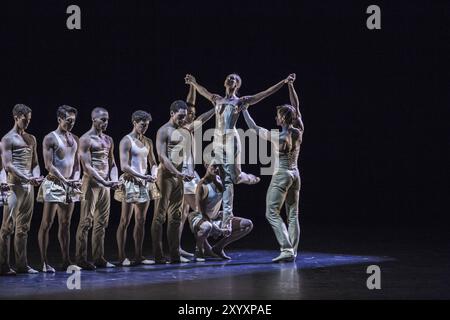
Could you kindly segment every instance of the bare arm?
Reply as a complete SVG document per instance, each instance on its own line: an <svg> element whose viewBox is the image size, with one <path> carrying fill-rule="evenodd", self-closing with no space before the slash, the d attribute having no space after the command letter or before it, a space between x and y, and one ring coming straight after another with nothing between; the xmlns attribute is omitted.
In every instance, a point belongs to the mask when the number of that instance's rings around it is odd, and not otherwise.
<svg viewBox="0 0 450 320"><path fill-rule="evenodd" d="M291 104L295 109L297 113L297 122L298 128L302 131L304 131L304 127L302 119L302 117L299 106L299 99L296 91L293 84L293 81L289 81L288 84L290 100Z"/></svg>
<svg viewBox="0 0 450 320"><path fill-rule="evenodd" d="M109 162L110 172L109 176L111 181L116 182L117 182L119 177L118 173L118 169L115 161L114 154L114 143L112 138L108 137L109 140L110 138L111 146L109 153Z"/></svg>
<svg viewBox="0 0 450 320"><path fill-rule="evenodd" d="M158 153L160 163L162 163L165 168L174 175L178 177L182 176L182 173L178 171L169 159L167 153L167 141L168 139L167 128L165 127L159 129L157 133L156 143L157 155Z"/></svg>
<svg viewBox="0 0 450 320"><path fill-rule="evenodd" d="M80 145L79 152L80 160L84 170L84 172L88 177L92 178L101 184L107 187L111 186L110 185L106 180L102 178L98 172L92 166L90 150L91 145L90 140L89 138L83 138L83 136L80 140Z"/></svg>
<svg viewBox="0 0 450 320"><path fill-rule="evenodd" d="M148 161L149 165L151 169L150 173L153 178L156 179L158 173L158 169L156 159L154 154L154 150L153 143L151 139L148 139L149 148Z"/></svg>
<svg viewBox="0 0 450 320"><path fill-rule="evenodd" d="M188 105L195 106L196 102L196 88L191 83L189 90L189 91L186 102L187 102Z"/></svg>
<svg viewBox="0 0 450 320"><path fill-rule="evenodd" d="M32 168L32 174L33 178L41 178L41 172L38 160L37 147L37 142L35 137L31 135L31 137L33 144L33 149Z"/></svg>
<svg viewBox="0 0 450 320"><path fill-rule="evenodd" d="M196 190L195 201L197 209L202 215L202 216L206 221L210 221L210 218L206 215L205 210L204 203L203 199L204 200L206 196L204 188L204 181L202 180L201 179L197 186Z"/></svg>
<svg viewBox="0 0 450 320"><path fill-rule="evenodd" d="M191 131L195 130L201 127L203 124L204 123L208 121L214 116L215 112L215 108L213 108L208 111L202 114L198 117L197 117L195 121L194 121L190 124L187 127L188 130Z"/></svg>
<svg viewBox="0 0 450 320"><path fill-rule="evenodd" d="M269 141L271 141L270 134L270 132L266 129L258 126L250 115L247 108L244 108L243 113L245 121L247 125L250 129L254 129L262 139Z"/></svg>
<svg viewBox="0 0 450 320"><path fill-rule="evenodd" d="M75 158L73 170L71 178L72 179L76 181L79 181L81 176L81 171L79 157L79 139L78 137L73 135L73 137L76 141L77 145L77 149L75 153Z"/></svg>
<svg viewBox="0 0 450 320"><path fill-rule="evenodd" d="M217 99L221 97L219 95L210 93L207 89L197 83L195 78L191 75L187 74L185 78L185 82L191 86L193 86L198 92L201 95L214 104Z"/></svg>
<svg viewBox="0 0 450 320"><path fill-rule="evenodd" d="M43 145L43 152L44 164L47 171L51 174L56 177L61 181L66 184L68 184L68 182L58 169L53 164L53 148L55 144L54 138L48 135L44 138Z"/></svg>

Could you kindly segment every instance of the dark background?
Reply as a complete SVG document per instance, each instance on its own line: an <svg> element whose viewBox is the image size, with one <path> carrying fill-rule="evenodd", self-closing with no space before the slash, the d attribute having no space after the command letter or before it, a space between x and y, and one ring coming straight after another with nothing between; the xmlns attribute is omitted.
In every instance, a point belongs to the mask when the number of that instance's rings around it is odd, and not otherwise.
<svg viewBox="0 0 450 320"><path fill-rule="evenodd" d="M294 71L306 129L299 162L302 179L300 219L306 240L314 227L320 237L329 237L330 242L339 241L324 229L368 230L364 237L383 238L409 228L447 233L449 182L449 87L448 74L450 6L447 1L271 1L179 1L52 1L2 3L1 32L1 98L0 135L5 134L13 124L10 112L15 103L25 103L33 109L33 119L29 131L37 136L40 150L43 136L56 128L56 107L64 103L78 108L80 114L74 133L80 135L90 128L90 111L97 106L107 107L111 117L108 133L117 141L131 130L130 115L137 108L149 110L154 118L147 136L154 139L158 128L168 119L168 107L173 100L185 98L188 90L183 79L186 73L191 73L212 92L224 93L223 82L227 73L238 72L243 80L241 95L252 94L267 88ZM268 238L273 247L276 243L264 216L266 191L271 177L264 177L258 186L236 186L235 213L255 220L256 229L247 241L257 242ZM275 105L288 102L288 91L286 86L276 94L250 109L257 123L267 128L275 128ZM80 5L82 14L82 30L69 31L66 27L66 7L71 4ZM382 30L366 29L366 9L371 3L381 6ZM109 234L112 242L120 214L119 204L115 202L112 207ZM198 97L198 114L210 108L210 103ZM40 223L41 207L37 204L33 222L34 228ZM244 166L245 171L259 173L259 166ZM238 127L246 125L241 117ZM79 222L77 210L73 223ZM362 240L355 236L353 242Z"/></svg>

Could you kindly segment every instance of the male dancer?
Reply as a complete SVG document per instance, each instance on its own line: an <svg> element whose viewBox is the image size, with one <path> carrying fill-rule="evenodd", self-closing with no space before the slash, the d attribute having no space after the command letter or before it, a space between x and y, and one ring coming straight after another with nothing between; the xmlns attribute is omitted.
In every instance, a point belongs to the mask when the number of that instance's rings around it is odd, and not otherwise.
<svg viewBox="0 0 450 320"><path fill-rule="evenodd" d="M191 84L190 87L187 99L187 115L185 119L185 123L180 130L187 130L186 136L190 137L191 142L186 145L192 148L187 148L185 155L185 159L183 162L183 167L182 171L195 178L188 182L184 182L184 195L183 208L180 229L180 241L181 238L185 222L191 208L195 210L196 207L195 202L195 194L197 185L200 180L199 176L195 169L194 157L195 153L195 141L193 137L194 130L198 129L214 115L215 109L213 108L196 118L196 90ZM194 255L182 249L180 243L180 255L186 258L193 257Z"/></svg>
<svg viewBox="0 0 450 320"><path fill-rule="evenodd" d="M261 180L253 175L242 172L240 164L240 157L241 143L236 128L236 124L243 106L246 105L253 105L257 103L276 92L286 84L293 75L292 75L266 90L254 95L238 97L238 91L242 83L240 76L236 74L231 74L226 77L224 84L226 91L224 98L219 95L210 93L207 89L197 83L195 78L191 75L186 75L185 80L186 83L194 86L199 93L214 104L216 112L216 127L214 137L213 146L216 159L223 165L223 169L225 173L224 181L223 208L223 215L224 223L227 224L233 215L233 204L234 188L233 184L256 184Z"/></svg>
<svg viewBox="0 0 450 320"><path fill-rule="evenodd" d="M157 175L157 166L153 149L153 143L151 139L144 136L152 119L151 114L140 110L133 113L132 117L133 131L122 139L120 143L120 158L121 170L125 173L119 178L123 183L122 187L115 192L115 199L122 203L121 220L116 234L119 256L119 261L122 266L131 266L131 261L125 256L126 232L134 211L135 217L134 235L135 251L135 255L134 264L143 264L145 265L154 264L154 261L146 259L143 255L143 244L145 232L145 225L146 217L150 202L160 196L155 183Z"/></svg>
<svg viewBox="0 0 450 320"><path fill-rule="evenodd" d="M9 240L12 233L15 233L14 238L16 269L17 273L23 273L34 274L39 272L29 267L27 259L27 239L33 213L34 197L34 187L39 185L42 181L44 177L41 177L36 148L36 137L25 132L31 121L32 110L28 106L21 104L16 104L13 109L13 115L15 123L13 129L4 136L2 140L3 149L2 154L3 165L8 174L8 183L11 189L11 192L7 200L8 204L4 213L5 215L2 226L0 230L0 275L14 275L15 271L10 268L9 261Z"/></svg>
<svg viewBox="0 0 450 320"><path fill-rule="evenodd" d="M189 260L180 255L179 241L180 231L179 233L182 212L183 194L183 181L190 181L194 177L182 171L185 149L189 138L184 131L178 130L183 126L187 112L187 106L184 101L178 100L173 102L170 108L170 120L159 129L157 133L156 146L160 164L158 171L157 184L161 193L161 198L155 201L155 211L151 227L153 247L155 258L155 262L159 264L166 263L163 251L162 242L162 230L167 214L168 219L167 234L170 253L170 263L188 262Z"/></svg>
<svg viewBox="0 0 450 320"><path fill-rule="evenodd" d="M104 133L108 126L109 118L109 114L107 110L103 108L95 108L92 112L92 128L80 138L80 149L79 147L80 158L84 173L82 181L82 190L84 198L81 202L80 219L77 231L76 240L76 255L77 265L83 269L88 270L93 270L97 268L112 268L115 266L104 259L104 244L105 230L108 225L110 209L110 188L114 190L119 187L118 176L118 170L114 158L114 146L113 139ZM88 232L93 227L92 242L92 252L94 265L87 261L87 250Z"/></svg>
<svg viewBox="0 0 450 320"><path fill-rule="evenodd" d="M198 211L189 213L189 220L192 231L196 238L196 244L195 259L199 262L205 261L205 254L211 256L218 256L223 259L232 259L223 252L225 247L250 233L253 228L253 224L251 220L237 217L232 217L230 227L224 225L222 219L222 211L219 211L221 207L224 188L219 176L220 166L213 162L207 167L207 171L204 177L200 181L197 186L196 201ZM210 237L217 238L222 236L224 237L211 248L207 240Z"/></svg>
<svg viewBox="0 0 450 320"><path fill-rule="evenodd" d="M48 264L47 251L49 239L49 231L53 223L56 213L58 214L58 220L59 224L58 237L62 255L62 269L64 270L73 265L70 259L69 251L70 245L70 224L75 202L79 201L81 192L80 173L80 168L78 156L78 137L70 133L76 123L77 109L66 105L61 105L57 111L58 128L45 136L43 143L43 154L46 169L49 173L42 184L39 190L37 201L44 203L42 219L38 235L39 244L43 272L54 273L55 269Z"/></svg>

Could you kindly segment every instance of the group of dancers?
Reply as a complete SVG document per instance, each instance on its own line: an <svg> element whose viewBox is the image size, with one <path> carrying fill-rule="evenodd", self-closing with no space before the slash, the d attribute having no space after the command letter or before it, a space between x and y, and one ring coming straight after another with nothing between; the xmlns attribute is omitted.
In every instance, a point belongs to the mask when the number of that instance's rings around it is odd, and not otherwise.
<svg viewBox="0 0 450 320"><path fill-rule="evenodd" d="M36 138L26 131L31 121L32 109L20 103L13 108L14 127L2 138L0 148L0 203L3 207L3 217L0 232L0 275L33 274L40 272L29 266L27 258L27 241L34 207L35 187L39 187L36 200L44 204L38 236L41 259L41 272L54 273L55 269L49 264L47 253L50 229L56 215L59 223L58 237L62 256L62 270L72 267L87 270L117 267L104 258L104 239L110 213L111 190L115 200L121 202L121 218L116 234L120 266L161 264L170 263L202 262L209 258L231 259L223 250L226 246L250 233L253 228L252 220L233 215L234 184L257 184L260 178L241 171L240 159L241 146L235 123L242 112L249 128L256 130L261 138L273 142L279 161L267 192L266 203L266 217L273 229L280 246L280 255L271 261L278 262L294 261L297 255L300 233L298 217L300 179L297 164L304 129L297 94L294 88L295 73L270 88L255 95L239 97L238 92L243 80L236 74L231 74L224 79L225 95L212 94L197 82L193 75L186 75L185 82L190 87L186 101L178 100L170 105L170 120L158 130L156 138L156 159L153 141L145 135L152 119L150 113L140 110L132 114L132 131L121 140L119 146L121 177L114 158L114 141L106 133L110 113L104 108L97 107L92 112L92 128L79 138L71 133L77 118L77 109L66 105L60 106L57 111L58 127L43 138L43 155L47 177L42 177L38 159ZM257 125L247 109L285 86L289 88L290 104L282 104L276 108L276 121L281 130L276 142L269 131ZM194 132L215 115L216 121L213 144L213 156L203 160L207 173L201 179L195 170L194 155L195 151ZM147 259L143 254L144 229L149 203L154 200L154 211L151 232L154 260ZM72 261L69 254L70 240L70 224L76 201L80 203L80 217L76 235L76 261ZM180 239L186 220L195 237L196 243L194 254L181 249ZM134 214L134 258L130 260L125 252L127 229ZM197 92L213 104L213 108L196 118L196 98ZM169 256L165 256L163 249L163 226L166 221ZM92 230L92 263L88 259L88 233ZM10 266L10 250L12 237L15 256L15 270ZM280 214L283 204L286 208L287 227ZM229 145L233 146L232 154L226 150ZM211 238L217 241L210 245Z"/></svg>

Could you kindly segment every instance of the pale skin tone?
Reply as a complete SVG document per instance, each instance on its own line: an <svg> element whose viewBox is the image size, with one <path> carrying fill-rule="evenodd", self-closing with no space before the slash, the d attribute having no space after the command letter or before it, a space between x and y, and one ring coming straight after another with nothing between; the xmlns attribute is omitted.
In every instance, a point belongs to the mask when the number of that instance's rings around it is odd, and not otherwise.
<svg viewBox="0 0 450 320"><path fill-rule="evenodd" d="M44 138L43 145L43 153L46 170L52 175L57 178L66 186L77 188L81 187L80 178L80 164L78 158L78 152L79 138L70 133L75 123L76 119L75 113L66 113L65 117L58 117L58 128L54 131L60 138L64 145L60 145L53 133L49 134ZM70 242L70 223L74 207L74 203L58 203L44 202L43 214L38 236L42 264L49 269L47 254L47 250L49 239L49 231L53 223L56 213L58 217L59 226L58 235L63 261L63 269L73 264L70 260L69 252Z"/></svg>
<svg viewBox="0 0 450 320"><path fill-rule="evenodd" d="M25 132L31 121L31 112L26 115L14 116L15 124L13 129L4 136L2 140L2 157L3 165L6 171L19 180L24 183L28 183L34 186L39 186L43 179L41 175L39 164L38 161L36 137ZM12 161L13 149L23 147L30 147L32 150L32 166L31 177L25 174L15 167Z"/></svg>
<svg viewBox="0 0 450 320"><path fill-rule="evenodd" d="M191 84L187 98L188 109L184 127L191 132L197 129L205 122L211 119L215 112L214 108L204 113L197 118L196 117L196 110L195 106L196 100L196 88ZM195 194L184 194L183 213L181 218L180 235L180 241L182 234L184 225L191 208L195 208ZM194 176L194 166L193 162L192 155L190 155L192 161L189 162L188 169L188 173L192 176ZM182 255L192 255L183 250L180 246L180 251Z"/></svg>
<svg viewBox="0 0 450 320"><path fill-rule="evenodd" d="M218 101L222 101L222 109L218 112L222 113L225 105L228 104L234 105L238 107L238 112L242 111L244 105L248 106L256 104L279 90L293 78L295 78L294 74L289 75L288 77L269 88L256 94L239 97L237 94L238 90L241 86L241 80L239 76L235 74L231 74L227 76L224 83L225 91L225 96L223 97L217 94L213 94L204 87L197 83L196 78L188 74L185 78L185 82L190 85L194 86L197 92L214 104ZM249 184L255 184L261 180L253 175L242 172L238 178L238 183Z"/></svg>
<svg viewBox="0 0 450 320"><path fill-rule="evenodd" d="M198 226L198 229L195 234L197 248L206 254L215 257L219 256L224 259L231 259L224 253L224 248L231 243L238 240L251 232L253 225L250 220L237 217L232 217L231 229L225 228L220 229L210 221L209 217L206 213L206 208L209 189L207 187L209 183L219 193L223 192L224 188L220 178L219 177L219 166L215 164L210 164L207 169L207 173L197 186L196 195L196 205L197 209L202 215L204 221ZM207 239L209 235L213 230L223 235L224 237L212 247L208 242Z"/></svg>
<svg viewBox="0 0 450 320"><path fill-rule="evenodd" d="M139 121L133 121L133 130L129 135L140 149L146 146L150 150L146 159L140 154L132 156L131 154L132 144L128 137L124 137L120 143L120 161L122 171L132 176L148 182L155 182L157 174L157 165L153 150L153 142L144 136L149 126L150 121L141 120ZM119 261L122 262L126 259L125 251L126 233L134 211L135 217L135 225L133 234L135 246L135 262L138 263L144 260L142 250L144 237L145 233L144 229L146 217L150 201L143 203L127 203L123 200L122 204L121 219L116 235L119 253ZM146 163L150 170L150 174L144 169L144 172L139 164Z"/></svg>
<svg viewBox="0 0 450 320"><path fill-rule="evenodd" d="M0 141L0 190L4 192L8 191L9 189L9 187L7 183L6 172L3 167L2 159L1 158L2 154L1 149L2 151L2 144Z"/></svg>
<svg viewBox="0 0 450 320"><path fill-rule="evenodd" d="M111 188L114 190L119 187L118 174L118 169L115 162L114 155L114 146L113 139L105 134L104 133L107 128L109 120L109 114L105 111L98 111L92 115L93 124L91 129L80 138L80 144L79 151L81 164L83 165L84 173L89 177L105 187ZM102 151L107 149L108 153L108 177L103 177L92 165L91 151Z"/></svg>

